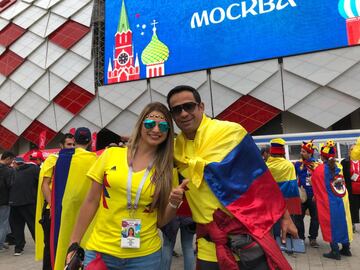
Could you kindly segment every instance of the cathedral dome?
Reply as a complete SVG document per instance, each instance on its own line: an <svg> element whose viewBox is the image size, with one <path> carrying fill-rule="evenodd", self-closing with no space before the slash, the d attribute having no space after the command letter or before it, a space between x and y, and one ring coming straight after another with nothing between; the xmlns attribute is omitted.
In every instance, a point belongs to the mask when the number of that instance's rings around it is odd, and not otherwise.
<svg viewBox="0 0 360 270"><path fill-rule="evenodd" d="M165 62L168 59L169 55L169 50L167 46L157 38L156 29L154 29L154 32L152 38L150 42L143 51L141 57L143 64L148 65L156 64Z"/></svg>

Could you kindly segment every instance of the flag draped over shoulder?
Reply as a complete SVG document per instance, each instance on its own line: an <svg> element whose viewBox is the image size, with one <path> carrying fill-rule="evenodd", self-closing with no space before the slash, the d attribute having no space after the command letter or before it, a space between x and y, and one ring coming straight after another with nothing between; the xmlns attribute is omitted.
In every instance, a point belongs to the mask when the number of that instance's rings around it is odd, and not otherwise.
<svg viewBox="0 0 360 270"><path fill-rule="evenodd" d="M266 163L271 173L278 185L285 199L287 208L290 214L294 214L299 215L302 213L301 208L301 201L296 177L296 173L294 165L289 161L284 158L280 157L269 157Z"/></svg>
<svg viewBox="0 0 360 270"><path fill-rule="evenodd" d="M345 196L341 197L333 192L330 184L333 178L330 170L328 164L320 164L315 170L312 176L312 182L318 214L319 221L324 241L328 242L343 243L351 242L353 238L352 225L349 206L348 195L346 191ZM336 165L339 167L336 168L337 174L341 172L341 165Z"/></svg>
<svg viewBox="0 0 360 270"><path fill-rule="evenodd" d="M186 139L182 133L177 137L175 147L175 159L180 173L186 170L186 175L196 187L199 187L204 179L223 206L239 220L250 232L258 237L263 237L272 227L274 223L278 221L285 211L285 202L281 192L264 162L257 147L252 138L243 127L235 123L224 121L212 120L204 115L200 126L197 131L194 141L197 153L197 157L193 159L187 158L185 154Z"/></svg>
<svg viewBox="0 0 360 270"><path fill-rule="evenodd" d="M80 208L91 186L91 180L85 175L96 159L96 154L77 147L76 149L63 149L59 152L59 156L55 168L55 172L52 190L52 195L51 218L52 216L50 239L50 246L51 260L54 270L60 270L64 269L64 264L67 250L70 244L70 238L77 219ZM80 245L84 245L87 240L92 229L90 225Z"/></svg>
<svg viewBox="0 0 360 270"><path fill-rule="evenodd" d="M42 186L44 175L47 170L52 168L55 166L57 159L58 155L56 154L50 154L46 159L42 165L41 168L39 176L38 188L37 195L36 214L35 223L35 260L42 260L43 258L44 242L44 232L42 227L39 221L42 217L42 213L45 199L42 190Z"/></svg>

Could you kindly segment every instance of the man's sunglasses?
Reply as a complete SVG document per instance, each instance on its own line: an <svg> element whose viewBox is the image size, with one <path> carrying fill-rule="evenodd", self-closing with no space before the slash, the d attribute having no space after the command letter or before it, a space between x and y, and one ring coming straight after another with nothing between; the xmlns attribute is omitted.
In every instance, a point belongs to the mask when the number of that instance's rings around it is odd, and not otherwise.
<svg viewBox="0 0 360 270"><path fill-rule="evenodd" d="M145 128L148 129L153 129L156 125L157 124L160 131L160 132L165 133L169 131L170 127L168 122L164 121L160 122L156 122L155 120L149 119L145 119L143 123Z"/></svg>
<svg viewBox="0 0 360 270"><path fill-rule="evenodd" d="M171 108L170 107L170 111L173 116L177 116L180 115L183 110L187 112L188 113L192 113L195 109L195 107L199 104L197 103L192 102L189 102L185 103L175 106Z"/></svg>

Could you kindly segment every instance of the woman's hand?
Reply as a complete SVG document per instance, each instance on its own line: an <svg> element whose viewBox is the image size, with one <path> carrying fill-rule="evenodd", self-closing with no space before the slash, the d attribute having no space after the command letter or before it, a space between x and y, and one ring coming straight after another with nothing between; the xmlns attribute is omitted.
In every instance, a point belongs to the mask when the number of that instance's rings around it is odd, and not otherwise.
<svg viewBox="0 0 360 270"><path fill-rule="evenodd" d="M84 259L84 251L77 242L75 242L70 245L67 251L67 254L65 263L67 266L68 264L70 268L65 268L68 269L75 269L74 266L78 269L78 266L81 266ZM75 256L77 256L76 260L73 260L74 255Z"/></svg>
<svg viewBox="0 0 360 270"><path fill-rule="evenodd" d="M70 263L71 260L75 254L76 251L71 251L70 253L69 251L66 257L66 265Z"/></svg>
<svg viewBox="0 0 360 270"><path fill-rule="evenodd" d="M173 208L179 208L183 200L183 197L185 192L187 188L187 183L188 185L189 181L188 179L184 179L181 184L177 187L172 189L172 190L169 197L169 205Z"/></svg>

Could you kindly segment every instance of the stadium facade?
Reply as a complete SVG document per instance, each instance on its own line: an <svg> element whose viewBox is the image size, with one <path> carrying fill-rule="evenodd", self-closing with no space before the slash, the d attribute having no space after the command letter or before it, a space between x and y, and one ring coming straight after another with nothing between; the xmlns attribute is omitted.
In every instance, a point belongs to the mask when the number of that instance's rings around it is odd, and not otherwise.
<svg viewBox="0 0 360 270"><path fill-rule="evenodd" d="M59 134L68 132L73 127L86 126L98 134L98 147L105 145L108 138L117 135L129 135L138 115L144 106L151 101L165 102L168 91L173 87L180 84L188 84L198 89L204 101L208 115L240 123L254 134L285 133L360 128L360 46L339 49L207 70L103 86L104 66L104 0L2 0L0 7L0 148L23 152L28 151L30 143L38 144L40 132L46 131L46 142L48 149L55 146Z"/></svg>

